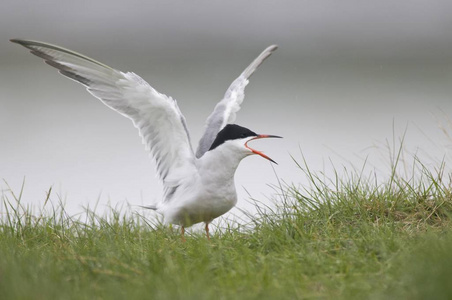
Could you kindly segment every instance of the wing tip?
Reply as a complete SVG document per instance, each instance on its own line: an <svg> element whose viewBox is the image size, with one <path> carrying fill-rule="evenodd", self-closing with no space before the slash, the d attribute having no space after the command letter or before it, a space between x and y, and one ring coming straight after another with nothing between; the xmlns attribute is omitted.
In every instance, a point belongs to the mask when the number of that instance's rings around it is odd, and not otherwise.
<svg viewBox="0 0 452 300"><path fill-rule="evenodd" d="M274 44L270 45L268 48L267 46L267 51L272 52L276 51L277 50L279 46L277 44Z"/></svg>
<svg viewBox="0 0 452 300"><path fill-rule="evenodd" d="M67 55L77 56L79 59L85 60L110 70L115 70L109 66L95 60L89 57L79 53L72 50L67 49L63 47L48 43L38 41L34 40L26 40L13 38L9 40L13 43L19 44L22 46L31 50L36 50L39 52L46 52L37 48L44 48L56 51L62 52Z"/></svg>
<svg viewBox="0 0 452 300"><path fill-rule="evenodd" d="M20 44L22 45L24 42L24 40L15 38L10 39L8 40L13 43Z"/></svg>
<svg viewBox="0 0 452 300"><path fill-rule="evenodd" d="M278 49L278 45L277 44L273 44L264 49L258 57L242 72L241 76L242 76L247 79L253 74L256 70L274 51Z"/></svg>
<svg viewBox="0 0 452 300"><path fill-rule="evenodd" d="M37 45L40 43L32 40L29 40L13 38L13 39L8 40L13 43L18 44L22 46L31 50L33 50L33 47L31 46Z"/></svg>

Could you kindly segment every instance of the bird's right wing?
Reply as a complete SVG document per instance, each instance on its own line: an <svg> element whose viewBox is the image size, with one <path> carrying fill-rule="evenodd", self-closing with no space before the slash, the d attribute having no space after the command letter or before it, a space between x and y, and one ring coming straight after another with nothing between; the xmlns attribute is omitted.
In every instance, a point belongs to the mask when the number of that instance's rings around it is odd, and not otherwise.
<svg viewBox="0 0 452 300"><path fill-rule="evenodd" d="M244 95L245 88L249 82L249 78L263 62L268 57L277 49L277 45L271 45L264 50L241 74L239 77L234 80L225 93L224 97L215 107L213 111L206 121L205 131L199 142L196 157L199 158L205 154L210 148L218 132L228 124L233 123L236 117L236 113L240 108L240 106L243 101L245 94Z"/></svg>
<svg viewBox="0 0 452 300"><path fill-rule="evenodd" d="M184 118L179 109L175 100L158 92L139 76L130 72L124 73L73 51L58 46L36 41L12 39L11 41L30 49L32 53L44 59L46 63L58 69L61 74L84 85L91 94L102 101L107 106L130 119L138 130L143 142L157 163L157 172L167 188L172 185L171 181L185 173L196 170L194 156Z"/></svg>

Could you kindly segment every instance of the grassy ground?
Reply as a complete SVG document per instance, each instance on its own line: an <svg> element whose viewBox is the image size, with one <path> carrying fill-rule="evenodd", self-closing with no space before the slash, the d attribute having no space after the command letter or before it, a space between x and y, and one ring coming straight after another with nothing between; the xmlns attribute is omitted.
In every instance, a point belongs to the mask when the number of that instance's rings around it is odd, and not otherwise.
<svg viewBox="0 0 452 300"><path fill-rule="evenodd" d="M452 233L451 229L452 197L449 178L442 167L432 174L417 161L410 178L399 178L395 171L388 181L380 184L371 176L367 178L358 172L328 180L311 173L306 165L299 165L311 182L311 187L303 189L287 186L278 187L280 195L275 196L280 204L277 209L263 211L254 218L251 229L229 228L216 232L209 243L202 233L189 235L186 243L181 243L178 230L162 226L150 227L142 217L132 214L124 215L114 211L102 217L90 212L84 220L67 217L62 208L53 208L53 214L34 213L20 205L20 195L6 192L2 195L2 220L0 224L0 293L3 299L103 299L145 298L172 299L394 299L452 299Z"/></svg>

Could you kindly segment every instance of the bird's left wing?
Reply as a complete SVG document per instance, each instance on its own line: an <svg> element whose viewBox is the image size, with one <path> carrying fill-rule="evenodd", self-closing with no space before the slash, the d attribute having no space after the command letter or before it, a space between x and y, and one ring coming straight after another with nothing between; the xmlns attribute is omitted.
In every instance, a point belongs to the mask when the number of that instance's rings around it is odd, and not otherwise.
<svg viewBox="0 0 452 300"><path fill-rule="evenodd" d="M278 48L277 45L271 45L264 50L241 74L239 77L234 80L227 90L222 100L218 102L213 111L206 121L205 131L201 139L200 139L196 153L196 157L199 158L204 155L204 153L208 151L220 130L234 121L236 117L236 113L240 108L240 106L243 101L245 94L244 95L245 88L249 82L249 78L263 62L268 57Z"/></svg>
<svg viewBox="0 0 452 300"><path fill-rule="evenodd" d="M171 186L170 182L175 175L189 171L195 170L195 160L184 118L179 109L175 100L158 92L139 76L130 72L124 73L76 52L57 46L41 42L14 39L10 41L30 49L32 53L44 59L46 63L58 69L61 74L84 85L91 94L102 101L106 105L131 120L138 130L147 149L152 155L156 162L159 176L167 186Z"/></svg>

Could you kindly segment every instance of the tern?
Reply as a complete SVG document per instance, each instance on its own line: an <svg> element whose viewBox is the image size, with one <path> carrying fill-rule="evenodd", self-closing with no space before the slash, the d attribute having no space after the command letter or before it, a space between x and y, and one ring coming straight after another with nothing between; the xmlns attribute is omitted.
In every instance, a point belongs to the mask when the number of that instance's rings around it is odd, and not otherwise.
<svg viewBox="0 0 452 300"><path fill-rule="evenodd" d="M209 222L227 212L237 204L237 196L234 181L234 175L241 160L247 156L255 154L275 163L270 157L248 145L250 141L263 138L281 138L274 135L257 134L246 128L233 123L244 97L244 90L249 82L249 78L255 71L259 65L277 49L276 45L269 46L232 82L221 101L217 103L213 111L207 119L204 132L195 153L192 148L190 138L185 119L178 107L176 101L170 97L160 93L139 76L132 72L122 72L81 54L58 46L38 41L15 39L9 40L29 49L31 53L44 59L47 64L58 69L59 73L85 86L87 91L111 109L130 119L138 130L143 143L155 161L158 175L163 184L164 190L163 198L157 205L148 207L163 215L165 222L181 225L181 237L184 242L185 227L204 221L206 234L209 240Z"/></svg>

